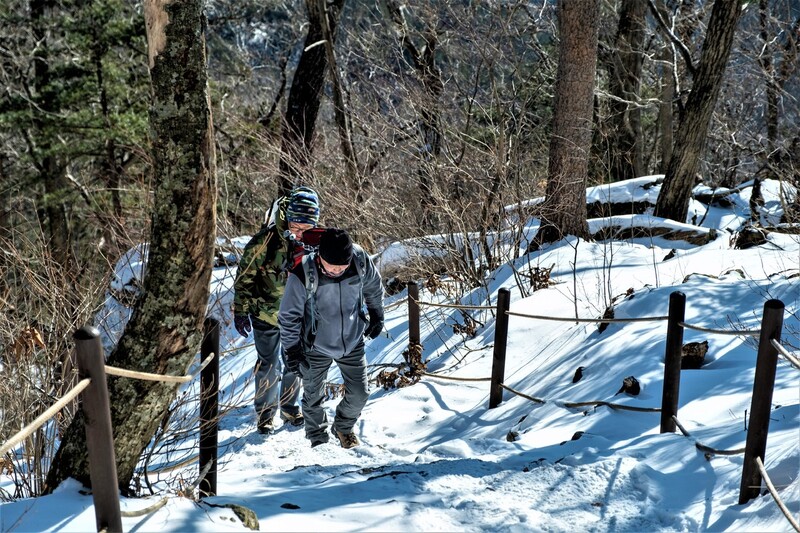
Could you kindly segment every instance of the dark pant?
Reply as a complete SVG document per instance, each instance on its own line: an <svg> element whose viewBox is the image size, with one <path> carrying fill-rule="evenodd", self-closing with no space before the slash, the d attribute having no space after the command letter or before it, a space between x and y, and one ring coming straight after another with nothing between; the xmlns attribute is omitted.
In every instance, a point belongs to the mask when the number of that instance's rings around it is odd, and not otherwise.
<svg viewBox="0 0 800 533"><path fill-rule="evenodd" d="M307 438L313 440L324 433L328 426L327 416L322 404L325 399L325 388L328 371L333 361L336 361L342 375L345 389L344 396L337 406L333 425L336 430L343 433L350 433L361 414L369 395L364 344L363 341L350 353L337 360L314 352L306 353L306 362L300 367L303 378L303 389L302 406Z"/></svg>
<svg viewBox="0 0 800 533"><path fill-rule="evenodd" d="M292 415L298 414L299 410L296 404L299 396L300 384L299 376L287 370L284 360L282 377L280 362L281 357L280 342L280 331L278 327L253 319L253 335L258 356L255 368L255 391L254 404L257 415L268 409L274 417L276 408L279 404L281 409Z"/></svg>

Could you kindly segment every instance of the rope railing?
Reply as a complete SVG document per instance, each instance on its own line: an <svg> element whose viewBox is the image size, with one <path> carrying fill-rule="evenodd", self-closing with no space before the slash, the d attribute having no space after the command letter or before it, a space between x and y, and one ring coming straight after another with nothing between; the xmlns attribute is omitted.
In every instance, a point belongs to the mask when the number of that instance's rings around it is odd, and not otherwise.
<svg viewBox="0 0 800 533"><path fill-rule="evenodd" d="M497 308L494 306L463 305L457 304L446 304L422 301L414 299L411 299L419 306L423 306L445 308L455 309L470 310L493 310Z"/></svg>
<svg viewBox="0 0 800 533"><path fill-rule="evenodd" d="M404 297L395 302L392 303L384 306L384 310L385 312L389 310L393 309L407 303L408 299L407 297Z"/></svg>
<svg viewBox="0 0 800 533"><path fill-rule="evenodd" d="M800 526L779 496L765 468L762 459L756 456L755 461L756 465L768 489L774 500L782 512L796 532L800 533Z"/></svg>
<svg viewBox="0 0 800 533"><path fill-rule="evenodd" d="M201 483L209 472L210 472L216 461L214 460L209 460L203 467L200 472L198 476L192 484L187 488L186 493L191 494Z"/></svg>
<svg viewBox="0 0 800 533"><path fill-rule="evenodd" d="M667 320L668 316L634 317L617 319L609 318L587 318L565 317L556 317L541 315L535 315L509 311L505 311L507 315L542 320L568 322L591 323L617 323L638 322L661 321Z"/></svg>
<svg viewBox="0 0 800 533"><path fill-rule="evenodd" d="M255 342L251 343L249 343L241 346L233 347L235 348L230 348L226 350L220 351L220 356L246 348L255 346Z"/></svg>
<svg viewBox="0 0 800 533"><path fill-rule="evenodd" d="M121 511L121 515L124 517L138 517L153 513L166 505L168 501L168 497L165 496L160 500L152 505L143 509L134 511ZM184 491L184 493L189 494L193 493L195 489L199 486L201 482L208 474L213 466L213 461L208 461L201 470L198 476ZM197 460L198 456L195 456L187 461L183 461L179 466L185 466ZM171 469L177 468L175 465Z"/></svg>
<svg viewBox="0 0 800 533"><path fill-rule="evenodd" d="M590 401L586 402L560 402L565 408L576 408L588 406L606 406L614 409L644 412L660 412L661 408L654 408L630 406L602 401ZM491 377L481 378L469 378L450 376L425 372L419 372L419 374L425 376L437 379L466 382L482 382L491 381ZM535 403L542 404L547 403L547 400L528 395L517 390L501 382L500 387L516 395L529 400ZM559 401L554 403L558 405Z"/></svg>
<svg viewBox="0 0 800 533"><path fill-rule="evenodd" d="M106 374L149 381L154 381L170 383L185 383L194 379L214 358L216 354L212 353L201 363L201 367L192 374L181 376L175 376L150 373L129 370L107 365L105 366Z"/></svg>
<svg viewBox="0 0 800 533"><path fill-rule="evenodd" d="M132 518L144 516L152 513L160 509L165 506L168 502L168 497L164 497L152 505L140 510L132 511L119 511L122 517Z"/></svg>
<svg viewBox="0 0 800 533"><path fill-rule="evenodd" d="M500 387L516 395L524 398L535 403L543 404L547 402L546 401L523 393L516 390L506 385L501 383Z"/></svg>
<svg viewBox="0 0 800 533"><path fill-rule="evenodd" d="M490 381L492 378L467 378L451 376L445 376L440 374L436 374L425 372L419 372L419 374L425 376L438 379L467 382L481 382Z"/></svg>
<svg viewBox="0 0 800 533"><path fill-rule="evenodd" d="M737 336L749 336L758 337L760 333L760 330L733 330L729 329L727 330L708 328L691 324L684 322L679 322L678 325L684 328L713 334Z"/></svg>
<svg viewBox="0 0 800 533"><path fill-rule="evenodd" d="M765 302L760 330L713 329L685 322L686 296L678 290L670 294L669 312L667 316L616 318L594 318L558 317L514 312L510 311L510 290L501 287L497 297L491 378L457 378L427 373L423 374L438 379L450 379L456 381L490 381L489 410L498 407L503 400L503 390L537 403L545 403L546 401L515 390L504 383L509 317L514 316L533 319L577 323L597 323L601 324L662 321L667 322L664 364L664 379L661 407L641 407L611 403L607 401L575 402L554 402L565 408L579 408L589 406L604 406L614 409L641 412L661 413L660 433L675 432L678 428L687 437L692 438L677 420L679 386L684 353L683 335L685 328L718 335L750 336L759 340L747 442L745 449L719 450L695 441L696 448L706 454L731 455L744 453L745 458L739 497L740 505L757 496L761 480L752 460L754 456L763 458L769 423L770 396L774 386L774 369L777 352L795 367L800 369L800 360L778 343L785 307L782 301L773 299ZM413 297L409 297L409 329L415 321L418 333L419 306L432 303L420 301L415 289ZM487 307L432 304L439 307L475 309ZM420 342L418 334L413 342Z"/></svg>
<svg viewBox="0 0 800 533"><path fill-rule="evenodd" d="M95 489L93 493L97 531L122 530L121 517L137 517L152 513L167 504L166 497L146 509L122 512L120 508L107 382L107 374L150 381L186 383L201 375L201 390L210 392L205 405L201 395L200 462L204 465L198 477L189 490L192 492L201 485L201 494L216 495L217 431L216 423L212 417L216 415L217 389L218 383L219 321L207 317L204 327L205 333L201 347L201 354L207 355L194 373L182 376L161 375L118 368L105 364L103 349L98 329L86 326L74 334L79 375L87 376L32 422L0 446L0 456L4 456L83 392L82 408L86 415L86 436L89 459L91 484Z"/></svg>
<svg viewBox="0 0 800 533"><path fill-rule="evenodd" d="M660 412L661 408L628 406L623 404L617 404L605 401L588 401L586 402L567 402L562 405L568 408L577 408L589 406L605 406L614 409L641 412Z"/></svg>
<svg viewBox="0 0 800 533"><path fill-rule="evenodd" d="M717 455L736 455L745 453L745 448L742 448L730 450L720 450L705 445L695 440L694 443L697 449L706 453ZM674 414L672 418L676 425L684 436L691 439L693 438L680 422Z"/></svg>
<svg viewBox="0 0 800 533"><path fill-rule="evenodd" d="M176 463L163 466L146 471L147 474L162 474L174 471L189 465L197 461L199 457L199 453L189 457Z"/></svg>
<svg viewBox="0 0 800 533"><path fill-rule="evenodd" d="M507 311L506 315L533 319L553 321L583 323L622 323L641 322L662 321L669 320L668 316L633 317L625 318L588 318L566 317L557 317L545 315L538 315ZM727 330L713 329L695 325L684 322L679 322L679 326L689 329L710 333L735 336L744 335L758 337L760 330Z"/></svg>
<svg viewBox="0 0 800 533"><path fill-rule="evenodd" d="M779 343L777 339L770 339L770 343L778 352L782 356L794 367L800 370L800 360L793 355L784 347Z"/></svg>
<svg viewBox="0 0 800 533"><path fill-rule="evenodd" d="M90 385L91 379L85 378L69 391L59 400L24 428L17 433L0 446L0 456L3 456L17 445L36 431L40 427L78 396L84 389Z"/></svg>
<svg viewBox="0 0 800 533"><path fill-rule="evenodd" d="M677 320L672 316L672 308L669 316L634 317L628 318L592 318L558 317L511 312L508 308L508 300L502 304L499 298L497 307L491 306L443 304L422 301L410 295L399 302L394 302L392 306L407 302L411 305L470 310L497 310L498 324L502 318L507 322L509 315L534 319L577 323L614 323L649 322L669 320L671 325L676 324L682 328L724 335L747 335L757 337L763 335L761 343L770 345L796 368L800 369L800 361L774 338L769 339L770 333L763 330L721 330L692 325L682 321L683 315ZM64 407L92 383L90 378L81 381L69 392L35 420L0 447L0 456L5 455ZM136 371L100 364L107 374L136 379L174 383L186 383L195 378L217 355L212 351L194 373L182 376L164 375ZM497 381L494 367L492 377L482 378L472 378L449 376L421 371L420 375L436 379L466 382L493 382L493 386L535 403L543 404L549 401L523 393L503 383L501 372ZM667 408L639 407L603 401L569 402L550 401L556 405L571 409L592 406L603 406L614 409L638 412L663 412L662 417L670 415ZM746 449L718 450L696 441L680 423L675 415L670 417L686 438L694 440L695 447L702 452L719 455L732 455L745 453ZM756 457L758 467L776 501L795 529L800 533L800 529L780 501L765 472L760 458ZM122 512L123 517L136 517L152 513L168 503L165 498L142 510ZM194 491L216 464L216 451L213 460L206 462L198 478L191 486L190 491ZM168 471L197 460L197 456L187 460L155 472ZM220 354L239 350L253 344L232 348L220 353L217 339L216 351ZM210 492L201 487L202 494L213 494L215 489ZM495 363L498 355L498 342L495 346ZM507 328L503 335L507 337ZM496 333L503 329L498 327ZM503 365L505 356L503 352Z"/></svg>
<svg viewBox="0 0 800 533"><path fill-rule="evenodd" d="M37 418L0 446L0 456L4 455L29 436L79 395L92 381L86 377ZM183 376L168 376L131 371L107 365L105 367L107 374L153 381L178 382L187 382L194 378L201 370L207 366L214 357L213 353L203 361L198 370L191 375Z"/></svg>

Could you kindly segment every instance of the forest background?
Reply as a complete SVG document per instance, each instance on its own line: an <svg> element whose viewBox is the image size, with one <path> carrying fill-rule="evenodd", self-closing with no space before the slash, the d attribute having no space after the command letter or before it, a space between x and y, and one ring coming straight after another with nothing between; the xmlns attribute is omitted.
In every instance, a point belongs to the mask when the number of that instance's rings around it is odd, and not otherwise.
<svg viewBox="0 0 800 533"><path fill-rule="evenodd" d="M410 281L446 273L462 282L465 291L480 284L485 273L514 258L488 245L487 234L536 216L552 219L555 235L542 235L543 241L585 232L585 219L619 212L595 212L575 195L554 204L530 205L524 200L644 175L689 176L686 198L699 175L712 187L735 188L745 181L771 179L800 186L797 51L800 5L795 1L728 2L643 0L552 2L422 2L319 0L178 2L194 18L184 27L177 11L169 19L200 52L171 57L171 67L161 72L152 41L152 6L165 10L162 2L0 0L0 332L3 371L19 375L2 383L2 440L51 404L71 379L71 332L92 320L106 293L115 262L131 247L152 240L164 208L209 212L220 261L226 239L256 232L274 198L300 183L317 188L323 201L322 224L346 227L373 253L390 242L438 233L458 236L442 261L421 260L387 276ZM196 142L206 174L213 175L210 205L178 201L186 183L164 194L167 137L183 130L212 135ZM41 494L57 444L72 421L73 405L52 429L38 434L25 458L32 474L28 495ZM172 89L172 103L198 91L208 97L210 117L191 128L181 121L159 123L164 93ZM570 114L577 139L562 134L565 104L589 84L589 97ZM655 214L682 221L691 215L660 198ZM701 85L715 60L720 73L718 86ZM195 63L199 53L203 72L196 77L176 72ZM797 200L785 208L787 222L798 221ZM170 371L167 358L152 365L142 358L141 367ZM732 42L724 42L714 19L726 23ZM197 338L176 350L194 354ZM584 226L565 227L557 212ZM702 116L707 107L708 122L687 126ZM627 212L639 212L648 206L630 205Z"/></svg>

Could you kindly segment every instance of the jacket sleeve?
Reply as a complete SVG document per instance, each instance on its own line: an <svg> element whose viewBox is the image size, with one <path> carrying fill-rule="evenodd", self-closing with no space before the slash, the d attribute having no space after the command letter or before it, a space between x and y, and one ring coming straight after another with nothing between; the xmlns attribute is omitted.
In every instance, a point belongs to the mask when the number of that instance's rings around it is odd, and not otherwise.
<svg viewBox="0 0 800 533"><path fill-rule="evenodd" d="M254 236L246 246L242 256L234 285L234 314L249 314L270 324L277 326L277 317L280 300L283 294L285 279L285 275L283 270L285 253L280 250L282 243L276 232L274 227L264 229Z"/></svg>
<svg viewBox="0 0 800 533"><path fill-rule="evenodd" d="M287 280L284 295L281 301L278 317L278 321L280 326L280 338L283 349L295 346L300 344L305 311L306 292L304 283L299 277L294 274L290 273Z"/></svg>
<svg viewBox="0 0 800 533"><path fill-rule="evenodd" d="M364 300L368 308L378 312L382 318L384 314L383 305L384 294L381 277L370 256L366 254L366 260L365 271L363 277L363 290Z"/></svg>
<svg viewBox="0 0 800 533"><path fill-rule="evenodd" d="M256 278L258 274L258 264L257 257L261 255L266 249L266 245L263 241L263 235L256 234L247 243L239 263L234 284L234 298L233 309L235 315L245 315L249 313L257 297L256 290Z"/></svg>

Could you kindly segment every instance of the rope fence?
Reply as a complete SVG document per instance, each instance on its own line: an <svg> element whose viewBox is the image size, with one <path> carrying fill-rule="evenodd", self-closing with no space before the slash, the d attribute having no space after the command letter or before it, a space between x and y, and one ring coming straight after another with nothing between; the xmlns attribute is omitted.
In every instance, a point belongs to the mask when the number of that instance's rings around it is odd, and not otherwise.
<svg viewBox="0 0 800 533"><path fill-rule="evenodd" d="M695 441L695 446L697 449L706 453L717 455L736 455L745 453L745 448L742 448L730 450L721 450L710 447ZM693 438L675 416L672 417L676 425L684 436L688 438Z"/></svg>
<svg viewBox="0 0 800 533"><path fill-rule="evenodd" d="M436 374L425 372L419 372L419 374L425 376L437 379L456 381L469 382L483 382L490 381L492 378L470 378L450 376L445 376L440 374Z"/></svg>
<svg viewBox="0 0 800 533"><path fill-rule="evenodd" d="M736 336L749 336L758 337L760 333L760 330L725 330L708 328L690 324L681 321L678 325L684 328L708 333L712 334Z"/></svg>
<svg viewBox="0 0 800 533"><path fill-rule="evenodd" d="M589 323L616 323L639 322L662 321L667 320L668 316L638 317L624 318L620 319L606 318L588 318L566 317L556 317L540 315L536 315L507 311L505 312L507 315L533 319L555 321L566 322Z"/></svg>
<svg viewBox="0 0 800 533"><path fill-rule="evenodd" d="M122 517L133 518L144 516L152 513L156 511L165 506L168 502L168 497L164 497L158 501L154 504L143 509L134 511L120 511Z"/></svg>
<svg viewBox="0 0 800 533"><path fill-rule="evenodd" d="M677 291L671 294L669 316L658 316L619 318L589 318L544 316L510 311L510 291L500 288L496 306L442 304L419 300L417 284L408 284L408 297L391 305L395 307L407 302L409 309L409 346L418 346L421 354L419 327L419 306L466 310L496 310L495 336L491 377L471 378L441 375L416 369L416 374L434 379L461 382L490 382L489 408L496 408L502 401L502 390L538 404L545 404L549 401L523 393L503 383L509 318L513 316L531 319L577 323L619 323L667 321L667 339L664 363L664 394L661 407L639 407L603 401L570 402L550 401L554 405L570 409L592 406L635 412L657 412L661 414L661 433L674 432L677 428L684 436L693 440L696 448L706 454L723 455L745 454L740 492L740 505L759 495L762 479L766 483L773 497L796 531L800 532L800 528L780 500L763 466L777 354L783 357L795 368L800 369L800 360L779 343L784 306L780 301L770 300L765 305L761 330L720 330L689 324L684 321L685 296ZM760 339L746 447L732 450L719 450L696 441L677 418L681 354L684 328L718 335L751 336ZM84 328L75 335L80 364L83 348L86 356L99 354L99 367L90 371L81 369L81 376L88 375L36 419L0 446L0 456L5 455L81 394L101 388L105 390L105 408L109 423L107 441L103 445L110 453L112 474L104 473L97 480L92 476L93 493L98 530L121 530L120 516L137 517L152 513L167 504L167 496L143 510L120 512L105 375L170 383L188 383L201 374L201 387L210 386L214 396L211 404L201 402L201 422L200 455L162 470L171 470L198 460L201 466L198 478L188 489L192 494L199 485L201 495L216 495L217 429L215 424L219 363L218 355L239 350L252 344L219 351L219 322L208 318L201 355L207 355L194 373L181 376L165 375L129 370L104 364L99 334L95 328ZM94 399L90 402L84 397L83 407L99 408ZM91 441L89 422L87 421L87 441ZM87 420L97 420L98 416L86 416ZM91 471L108 469L92 467ZM90 446L90 462L94 465ZM103 457L105 465L110 457Z"/></svg>
<svg viewBox="0 0 800 533"><path fill-rule="evenodd" d="M518 391L504 384L499 384L503 389L508 391L516 395L524 398L535 403L543 404L547 401L537 398L533 397Z"/></svg>
<svg viewBox="0 0 800 533"><path fill-rule="evenodd" d="M384 306L384 311L386 311L399 307L404 304L407 303L407 296L406 298L402 298L395 302L391 304Z"/></svg>
<svg viewBox="0 0 800 533"><path fill-rule="evenodd" d="M776 349L780 355L786 359L792 366L799 370L800 370L800 359L798 359L794 356L784 347L775 339L770 339L770 343L772 347Z"/></svg>
<svg viewBox="0 0 800 533"><path fill-rule="evenodd" d="M774 500L782 512L796 532L800 533L800 526L779 496L765 469L763 462L760 457L756 457L755 460L756 465L760 473L763 478L768 489Z"/></svg>
<svg viewBox="0 0 800 533"><path fill-rule="evenodd" d="M69 391L42 414L0 446L0 456L3 456L24 440L34 433L38 429L72 401L85 389L90 385L91 381L89 378L85 378Z"/></svg>
<svg viewBox="0 0 800 533"><path fill-rule="evenodd" d="M617 410L623 410L639 412L661 412L661 408L629 406L622 404L617 404L604 401L588 401L586 402L570 402L564 403L564 407L571 408L577 408L589 406L605 406Z"/></svg>
<svg viewBox="0 0 800 533"><path fill-rule="evenodd" d="M425 372L416 373L430 378L467 382L490 381L489 408L496 408L502 401L503 390L541 405L548 401L518 391L503 383L509 318L513 316L532 319L576 323L620 323L666 321L667 327L664 363L664 381L661 407L641 407L618 404L605 401L577 402L552 402L566 408L578 408L590 406L604 406L613 409L641 412L659 412L661 419L661 433L680 431L684 436L693 440L696 448L706 454L721 455L745 455L739 499L740 505L759 496L762 479L770 484L763 467L770 416L771 400L775 379L775 368L778 354L799 370L800 360L780 344L784 305L778 299L765 302L760 330L717 329L686 323L685 318L686 296L678 290L670 295L669 314L665 316L618 318L594 318L560 317L530 314L510 311L510 291L502 287L498 292L491 378L462 378ZM720 450L696 441L677 420L680 378L682 365L684 328L717 335L748 336L758 339L758 349L749 424L745 448L730 450ZM441 304L419 300L417 284L409 284L409 344L419 344L419 306L459 309L494 309L490 307ZM800 533L797 523L790 518L793 527ZM776 492L770 489L779 505Z"/></svg>
<svg viewBox="0 0 800 533"><path fill-rule="evenodd" d="M216 354L212 353L201 363L200 369L191 374L180 376L164 375L131 370L105 365L106 373L111 375L148 381L153 381L171 383L186 383L197 377L202 371L214 358Z"/></svg>
<svg viewBox="0 0 800 533"><path fill-rule="evenodd" d="M415 303L419 306L435 307L444 308L467 310L493 310L497 308L494 306L462 305L456 304L446 304L414 300Z"/></svg>
<svg viewBox="0 0 800 533"><path fill-rule="evenodd" d="M198 477L188 490L192 493L200 485L202 495L216 495L217 437L217 413L219 369L218 357L219 349L219 321L209 318L204 322L205 333L201 348L201 356L205 355L200 366L194 373L182 376L162 375L128 370L106 365L99 331L92 327L83 327L74 334L75 348L81 380L43 413L0 446L0 456L4 456L27 438L76 398L82 394L81 407L85 414L86 442L90 466L89 471L95 510L97 531L122 531L121 518L142 516L154 512L167 504L166 497L146 509L122 512L120 507L108 389L106 379L106 374L142 380L175 383L186 383L201 375L200 452L199 456L202 467Z"/></svg>

